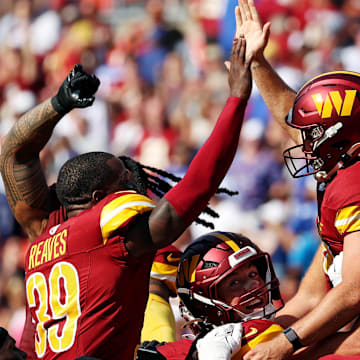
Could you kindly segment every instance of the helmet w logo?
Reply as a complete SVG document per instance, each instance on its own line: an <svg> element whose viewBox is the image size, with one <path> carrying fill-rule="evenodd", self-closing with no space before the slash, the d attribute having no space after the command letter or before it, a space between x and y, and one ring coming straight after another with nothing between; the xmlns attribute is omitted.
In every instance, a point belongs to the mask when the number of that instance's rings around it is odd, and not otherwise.
<svg viewBox="0 0 360 360"><path fill-rule="evenodd" d="M345 90L345 98L343 99L338 91L330 91L327 95L325 101L324 101L321 93L312 95L315 104L318 112L321 118L330 118L334 107L339 116L350 116L352 111L355 98L356 94L356 90Z"/></svg>

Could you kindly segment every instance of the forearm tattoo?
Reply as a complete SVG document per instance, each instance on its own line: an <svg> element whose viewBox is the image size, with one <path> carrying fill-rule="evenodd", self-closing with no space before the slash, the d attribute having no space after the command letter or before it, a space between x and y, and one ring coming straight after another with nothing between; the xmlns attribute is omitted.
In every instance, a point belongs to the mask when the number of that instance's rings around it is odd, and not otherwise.
<svg viewBox="0 0 360 360"><path fill-rule="evenodd" d="M1 161L1 171L8 197L9 203L14 212L16 206L20 201L25 203L29 207L40 210L45 210L47 202L48 190L45 177L40 164L39 153L49 139L54 127L61 117L52 107L49 100L47 100L27 113L16 122L9 133L6 137L2 146Z"/></svg>

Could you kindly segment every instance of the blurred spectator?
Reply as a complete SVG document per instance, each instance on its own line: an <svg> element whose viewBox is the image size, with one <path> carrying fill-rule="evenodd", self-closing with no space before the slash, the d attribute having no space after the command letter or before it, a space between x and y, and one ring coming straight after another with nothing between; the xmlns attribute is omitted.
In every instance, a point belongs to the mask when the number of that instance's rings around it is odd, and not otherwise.
<svg viewBox="0 0 360 360"><path fill-rule="evenodd" d="M23 113L52 94L75 63L81 62L87 70L96 72L103 82L93 108L74 112L58 126L52 140L40 155L49 183L54 181L60 164L77 153L93 149L109 151L124 155L136 156L147 164L167 168L181 176L186 170L188 163L208 136L228 94L226 70L222 62L228 58L235 29L234 10L237 0L105 0L51 0L5 0L0 3L0 139ZM268 110L255 87L247 109L247 116L236 159L223 183L229 188L239 191L239 195L225 199L220 195L210 201L221 217L215 220L216 229L246 233L251 238L261 240L274 257L274 263L283 271L282 286L287 298L291 297L310 259L313 246L318 241L313 222L316 206L313 190L314 181L293 181L284 174L282 150L287 147L288 137L272 120ZM271 35L266 55L279 73L295 90L307 80L318 73L336 70L360 71L358 60L360 49L360 8L357 0L255 0L263 21L272 21ZM0 323L9 325L21 308L8 286L17 291L17 277L22 275L23 239L16 237L22 233L9 211L4 191L0 189L0 233L1 237L0 288ZM194 225L188 233L187 242L201 234L203 227ZM272 219L265 215L267 206Z"/></svg>
<svg viewBox="0 0 360 360"><path fill-rule="evenodd" d="M16 341L20 341L25 320L25 299L24 276L23 270L24 266L25 251L27 250L28 245L28 241L22 237L14 236L9 236L1 248L0 267L0 323L8 328L11 332Z"/></svg>
<svg viewBox="0 0 360 360"><path fill-rule="evenodd" d="M15 220L13 216L9 205L7 199L3 182L1 176L0 178L0 244L2 245L6 240L10 236L15 233ZM0 295L1 293L1 288L0 290Z"/></svg>
<svg viewBox="0 0 360 360"><path fill-rule="evenodd" d="M168 126L165 115L164 105L160 97L156 94L152 94L144 99L142 109L143 124L144 130L142 137L135 152L136 159L143 164L159 168L167 168L169 165L170 157L177 135L175 131Z"/></svg>
<svg viewBox="0 0 360 360"><path fill-rule="evenodd" d="M263 141L264 131L265 131L263 122L255 118L245 121L241 135L238 152L230 169L226 178L229 183L229 188L236 189L240 192L237 199L240 209L247 211L254 210L263 203L268 200L268 193L271 185L276 182L281 180L283 164L277 161L267 146Z"/></svg>
<svg viewBox="0 0 360 360"><path fill-rule="evenodd" d="M148 0L146 3L146 8L147 12L150 16L151 26L148 30L144 39L136 55L138 67L143 80L150 85L155 85L159 77L161 70L161 68L168 54L176 49L181 50L181 43L183 40L183 34L175 27L171 24L167 23L164 16L164 1L160 0Z"/></svg>

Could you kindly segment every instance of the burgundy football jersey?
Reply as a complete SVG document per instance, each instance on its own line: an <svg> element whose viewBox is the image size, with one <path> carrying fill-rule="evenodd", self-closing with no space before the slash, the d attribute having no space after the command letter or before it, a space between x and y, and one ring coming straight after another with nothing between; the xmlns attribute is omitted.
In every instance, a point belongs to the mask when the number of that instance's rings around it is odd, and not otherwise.
<svg viewBox="0 0 360 360"><path fill-rule="evenodd" d="M360 162L358 162L347 168L338 171L337 175L326 187L321 205L320 212L317 222L320 235L323 241L324 265L325 273L329 273L329 269L333 263L334 257L343 251L343 247L344 237L349 233L360 230Z"/></svg>
<svg viewBox="0 0 360 360"><path fill-rule="evenodd" d="M26 285L27 313L32 317L27 319L21 348L28 353L30 359L35 357L45 359L73 359L83 355L87 355L103 359L133 359L134 350L139 341L145 307L148 295L148 285L151 266L154 254L149 254L137 259L129 255L123 242L129 225L138 215L152 210L155 205L150 199L133 191L121 191L108 196L90 209L83 211L78 215L56 225L50 220L47 230L31 244L26 257ZM50 219L57 218L53 214Z"/></svg>
<svg viewBox="0 0 360 360"><path fill-rule="evenodd" d="M244 354L255 347L259 343L270 341L274 337L280 334L284 329L277 323L273 321L264 319L253 319L255 320L250 320L243 323L242 343L240 348L232 355L232 359L237 360L241 360Z"/></svg>
<svg viewBox="0 0 360 360"><path fill-rule="evenodd" d="M243 355L258 344L264 342L269 341L274 337L281 333L283 329L280 325L275 322L270 320L254 319L242 323L243 330L242 333L241 347L236 351L234 353L231 358L234 360L242 360ZM191 358L197 359L196 349L191 349L192 344L192 340L185 339L172 342L157 347L157 351L161 354L168 360L185 360L189 353L189 351L193 351Z"/></svg>

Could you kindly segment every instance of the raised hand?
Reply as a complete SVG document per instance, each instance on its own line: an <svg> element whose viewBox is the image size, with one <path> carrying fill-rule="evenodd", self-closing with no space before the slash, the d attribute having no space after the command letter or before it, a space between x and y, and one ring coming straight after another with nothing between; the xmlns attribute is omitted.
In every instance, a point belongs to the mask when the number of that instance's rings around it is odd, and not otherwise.
<svg viewBox="0 0 360 360"><path fill-rule="evenodd" d="M257 58L263 55L263 52L268 42L269 37L270 33L270 24L269 22L262 26L262 23L253 0L238 0L238 5L235 9L236 27L236 33L235 38L238 38L241 34L245 37L247 44L246 57L250 57Z"/></svg>
<svg viewBox="0 0 360 360"><path fill-rule="evenodd" d="M95 75L91 75L85 72L80 64L76 64L73 70L71 70L69 74L60 87L57 94L51 99L51 103L58 114L64 115L65 114L74 108L84 108L92 105L95 99L94 95L99 87L100 83L99 79Z"/></svg>
<svg viewBox="0 0 360 360"><path fill-rule="evenodd" d="M250 70L250 66L251 58L246 58L246 47L247 43L244 37L239 37L238 39L234 39L232 48L231 57L231 67L229 71L228 79L230 88L230 95L233 96L239 97L247 100L250 96L252 88L252 79Z"/></svg>

